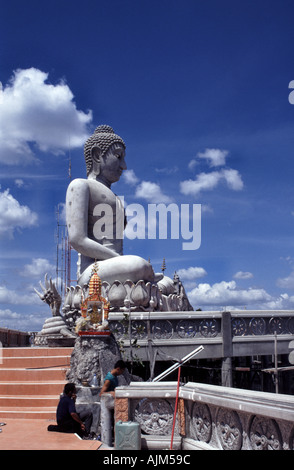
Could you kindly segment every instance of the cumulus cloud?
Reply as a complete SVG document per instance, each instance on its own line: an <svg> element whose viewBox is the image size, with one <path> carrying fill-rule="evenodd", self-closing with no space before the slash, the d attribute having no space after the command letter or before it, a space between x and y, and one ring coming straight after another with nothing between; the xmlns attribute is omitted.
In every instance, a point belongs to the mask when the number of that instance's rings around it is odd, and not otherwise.
<svg viewBox="0 0 294 470"><path fill-rule="evenodd" d="M29 207L22 205L10 194L9 189L6 190L0 193L0 237L4 237L13 238L14 231L18 229L27 228L37 225L38 216Z"/></svg>
<svg viewBox="0 0 294 470"><path fill-rule="evenodd" d="M5 286L0 286L0 304L24 305L31 305L39 303L39 301L38 297L35 293L27 294L22 293L24 292L9 289Z"/></svg>
<svg viewBox="0 0 294 470"><path fill-rule="evenodd" d="M197 279L203 277L207 275L207 273L204 268L200 267L190 267L186 269L179 269L177 272L178 276L179 274L180 279L187 280Z"/></svg>
<svg viewBox="0 0 294 470"><path fill-rule="evenodd" d="M127 184L134 185L136 185L139 181L139 180L135 174L134 170L130 169L132 170L125 170L122 175L124 180Z"/></svg>
<svg viewBox="0 0 294 470"><path fill-rule="evenodd" d="M254 288L244 289L238 289L235 281L226 282L225 280L212 285L205 283L200 284L189 292L188 293L189 301L195 306L214 307L237 306L245 306L259 304L272 301L273 300L272 296L263 289Z"/></svg>
<svg viewBox="0 0 294 470"><path fill-rule="evenodd" d="M242 190L244 186L241 176L237 170L233 169L226 169L221 171L221 178L223 178L226 182L229 188L236 191Z"/></svg>
<svg viewBox="0 0 294 470"><path fill-rule="evenodd" d="M236 279L249 279L253 278L253 274L251 272L247 272L239 271L233 276Z"/></svg>
<svg viewBox="0 0 294 470"><path fill-rule="evenodd" d="M223 169L219 171L215 171L208 173L201 173L197 176L195 180L188 180L180 182L180 193L187 195L198 195L200 192L212 190L216 188L220 182L224 181L230 189L237 191L238 190L242 190L244 185L241 176L237 170L231 169Z"/></svg>
<svg viewBox="0 0 294 470"><path fill-rule="evenodd" d="M189 170L194 170L194 169L198 164L200 159L204 160L208 163L210 167L224 166L226 163L226 158L229 152L226 150L217 149L211 148L206 148L204 152L198 152L196 157L191 160L188 165Z"/></svg>
<svg viewBox="0 0 294 470"><path fill-rule="evenodd" d="M34 258L31 263L32 264L27 264L25 265L23 271L19 273L24 277L35 278L39 278L43 277L46 273L49 273L55 270L55 266L50 263L47 259L41 258Z"/></svg>
<svg viewBox="0 0 294 470"><path fill-rule="evenodd" d="M283 278L279 278L277 281L277 285L280 287L288 289L294 289L294 271L292 271L287 277Z"/></svg>
<svg viewBox="0 0 294 470"><path fill-rule="evenodd" d="M228 151L226 150L215 149L211 148L207 148L204 152L198 152L197 157L201 159L205 159L209 164L212 167L220 166L224 166L226 162L226 158L228 154Z"/></svg>
<svg viewBox="0 0 294 470"><path fill-rule="evenodd" d="M77 109L76 105L73 100L74 95L64 80L55 85L47 83L49 74L35 68L16 70L9 82L3 89L1 93L0 120L0 161L9 165L26 164L36 160L35 147L42 152L48 151L57 154L69 148L81 147L88 135L87 126L92 121L92 111L85 113Z"/></svg>
<svg viewBox="0 0 294 470"><path fill-rule="evenodd" d="M48 316L39 313L23 315L25 314L16 312L9 309L0 309L0 325L8 328L17 329L21 331L40 331L45 320Z"/></svg>
<svg viewBox="0 0 294 470"><path fill-rule="evenodd" d="M137 186L135 196L139 198L142 198L151 203L167 203L172 202L172 198L168 196L163 194L159 184L148 181L143 181Z"/></svg>

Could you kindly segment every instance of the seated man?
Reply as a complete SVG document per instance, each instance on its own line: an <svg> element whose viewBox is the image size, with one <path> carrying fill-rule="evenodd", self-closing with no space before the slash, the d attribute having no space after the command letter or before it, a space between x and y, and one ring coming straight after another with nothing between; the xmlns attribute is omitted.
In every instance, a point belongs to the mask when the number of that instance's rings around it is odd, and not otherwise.
<svg viewBox="0 0 294 470"><path fill-rule="evenodd" d="M104 380L104 383L101 390L100 395L104 393L111 393L114 397L115 391L115 389L118 385L118 381L117 377L123 374L126 368L126 364L121 360L120 360L115 363L114 369L107 373Z"/></svg>
<svg viewBox="0 0 294 470"><path fill-rule="evenodd" d="M57 409L56 414L57 426L52 425L48 426L48 431L55 431L69 433L77 433L81 437L87 437L89 434L92 422L92 413L88 413L78 414L76 410L75 404L76 398L76 389L75 384L71 383L67 383L64 388L63 394L60 399Z"/></svg>
<svg viewBox="0 0 294 470"><path fill-rule="evenodd" d="M122 173L126 168L125 157L125 143L113 130L110 126L103 125L96 128L94 133L86 142L84 151L87 170L87 179L75 179L69 185L66 196L66 219L70 244L80 255L80 270L77 281L81 287L88 283L92 274L95 261L99 264L99 277L110 284L117 280L123 282L130 280L135 283L140 280L154 282L163 278L162 274L155 275L149 262L141 257L133 255L123 255L123 233L125 226L125 216L123 204L111 189L111 185L119 179Z"/></svg>

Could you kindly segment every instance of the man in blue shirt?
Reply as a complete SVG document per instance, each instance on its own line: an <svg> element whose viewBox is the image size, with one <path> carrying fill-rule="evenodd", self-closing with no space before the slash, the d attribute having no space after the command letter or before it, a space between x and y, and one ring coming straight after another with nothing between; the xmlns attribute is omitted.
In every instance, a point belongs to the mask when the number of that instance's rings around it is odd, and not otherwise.
<svg viewBox="0 0 294 470"><path fill-rule="evenodd" d="M104 380L104 383L101 390L100 395L103 393L111 393L114 397L114 391L115 389L118 385L118 376L123 374L126 368L126 364L121 360L120 360L115 363L114 369L107 373Z"/></svg>
<svg viewBox="0 0 294 470"><path fill-rule="evenodd" d="M64 388L64 392L60 399L57 409L56 414L56 418L58 426L58 430L61 432L72 433L77 433L81 437L87 437L89 434L92 422L92 413L86 412L82 414L78 414L76 410L75 404L76 396L76 389L75 384L71 383L67 383Z"/></svg>

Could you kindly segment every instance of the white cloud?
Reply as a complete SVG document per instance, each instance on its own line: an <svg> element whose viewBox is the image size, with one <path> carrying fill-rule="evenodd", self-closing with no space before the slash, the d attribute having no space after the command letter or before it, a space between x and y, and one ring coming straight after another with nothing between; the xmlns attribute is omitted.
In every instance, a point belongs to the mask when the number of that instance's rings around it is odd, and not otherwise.
<svg viewBox="0 0 294 470"><path fill-rule="evenodd" d="M0 193L0 237L4 237L13 238L14 231L17 229L28 228L36 225L38 219L37 214L32 211L28 206L22 205L9 193L9 189L6 190Z"/></svg>
<svg viewBox="0 0 294 470"><path fill-rule="evenodd" d="M155 171L162 174L169 175L177 173L179 170L178 166L175 165L171 167L155 168Z"/></svg>
<svg viewBox="0 0 294 470"><path fill-rule="evenodd" d="M195 180L187 180L180 183L180 192L186 195L198 194L202 191L205 190L205 191L214 189L219 182L220 178L220 172L212 172L210 173L200 173Z"/></svg>
<svg viewBox="0 0 294 470"><path fill-rule="evenodd" d="M238 171L233 169L228 169L226 170L222 170L221 175L222 173L222 176L225 180L229 188L236 191L242 190L244 186L242 179Z"/></svg>
<svg viewBox="0 0 294 470"><path fill-rule="evenodd" d="M226 158L228 154L227 150L214 149L208 148L203 152L199 152L197 155L198 158L207 160L209 164L211 167L220 166L224 166L226 162Z"/></svg>
<svg viewBox="0 0 294 470"><path fill-rule="evenodd" d="M287 277L283 278L279 278L277 281L277 285L282 288L290 289L294 289L294 271L292 271Z"/></svg>
<svg viewBox="0 0 294 470"><path fill-rule="evenodd" d="M20 179L15 179L15 180L14 182L17 187L20 188L24 186L24 182L23 180L19 178Z"/></svg>
<svg viewBox="0 0 294 470"><path fill-rule="evenodd" d="M35 292L33 292L29 294L25 294L20 290L18 291L9 289L5 286L0 286L0 304L24 305L29 305L38 304L40 300Z"/></svg>
<svg viewBox="0 0 294 470"><path fill-rule="evenodd" d="M0 309L0 319L3 320L3 319L7 320L16 319L20 319L21 317L21 315L19 313L13 312L9 309L3 309L5 310Z"/></svg>
<svg viewBox="0 0 294 470"><path fill-rule="evenodd" d="M243 182L241 176L237 170L229 169L224 169L220 171L215 171L208 173L201 173L197 176L195 180L188 180L180 182L180 193L187 195L198 195L202 191L207 191L215 189L222 180L226 182L229 188L233 190L239 190L243 189Z"/></svg>
<svg viewBox="0 0 294 470"><path fill-rule="evenodd" d="M193 306L197 307L208 306L214 308L217 306L222 308L226 306L246 306L254 304L259 304L272 301L273 300L272 296L263 289L254 288L244 289L238 289L235 281L226 282L225 280L212 285L205 283L200 284L188 293L187 292L189 299Z"/></svg>
<svg viewBox="0 0 294 470"><path fill-rule="evenodd" d="M233 276L236 279L249 279L253 278L253 274L251 272L247 272L239 271Z"/></svg>
<svg viewBox="0 0 294 470"><path fill-rule="evenodd" d="M38 311L38 313L25 315L22 313L18 313L13 311L9 309L0 309L0 325L8 328L17 329L21 331L40 331L43 325L45 320L49 316L43 313L41 315Z"/></svg>
<svg viewBox="0 0 294 470"><path fill-rule="evenodd" d="M91 110L86 113L78 110L73 100L74 96L69 87L61 80L56 86L46 82L49 74L35 68L25 70L19 69L15 71L13 76L1 93L0 120L0 161L9 165L32 163L36 158L32 145L33 144L42 152L48 151L57 154L69 148L81 147L88 135L87 126L92 120Z"/></svg>
<svg viewBox="0 0 294 470"><path fill-rule="evenodd" d="M188 165L188 169L192 171L196 167L198 163L196 159L192 159L189 163Z"/></svg>
<svg viewBox="0 0 294 470"><path fill-rule="evenodd" d="M130 169L132 170L124 170L123 174L122 174L124 181L128 184L132 185L136 185L139 181L139 180L136 175L135 176L134 170Z"/></svg>
<svg viewBox="0 0 294 470"><path fill-rule="evenodd" d="M160 187L157 183L155 183L148 181L143 181L137 186L135 196L139 198L142 198L151 203L168 203L172 201L172 200L173 199L168 196L163 194Z"/></svg>
<svg viewBox="0 0 294 470"><path fill-rule="evenodd" d="M52 265L47 259L41 258L34 258L30 264L25 265L23 270L24 271L20 272L21 276L32 278L32 277L36 278L40 278L43 277L46 273L50 274L49 273L55 270L55 266Z"/></svg>
<svg viewBox="0 0 294 470"><path fill-rule="evenodd" d="M187 280L197 279L203 277L207 275L207 273L204 268L200 267L190 267L186 269L179 269L177 272L178 276L179 274L180 279Z"/></svg>

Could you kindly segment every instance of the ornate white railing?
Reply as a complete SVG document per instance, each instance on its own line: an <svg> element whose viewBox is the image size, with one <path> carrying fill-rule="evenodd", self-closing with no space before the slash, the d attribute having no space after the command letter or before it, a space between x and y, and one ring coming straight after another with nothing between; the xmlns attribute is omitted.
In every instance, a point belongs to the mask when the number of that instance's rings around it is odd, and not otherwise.
<svg viewBox="0 0 294 470"><path fill-rule="evenodd" d="M140 347L135 353L143 360L147 360L150 356L150 347L161 347L169 355L175 355L180 358L199 345L204 345L204 350L198 358L228 357L261 354L273 354L273 344L275 334L278 338L278 354L288 353L288 346L294 335L294 311L243 311L221 312L210 311L202 312L133 312L124 314L120 313L111 313L109 317L111 329L117 340L123 343L125 349L130 348L130 339L135 340Z"/></svg>
<svg viewBox="0 0 294 470"><path fill-rule="evenodd" d="M288 450L294 448L294 397L287 395L276 394L244 390L189 382L185 385L181 385L179 391L179 401L173 449L191 450L195 449L236 450ZM129 386L117 387L115 395L115 420L134 421L139 423L141 427L142 446L151 449L168 449L170 444L177 387L177 382L150 382L138 383L133 382Z"/></svg>

